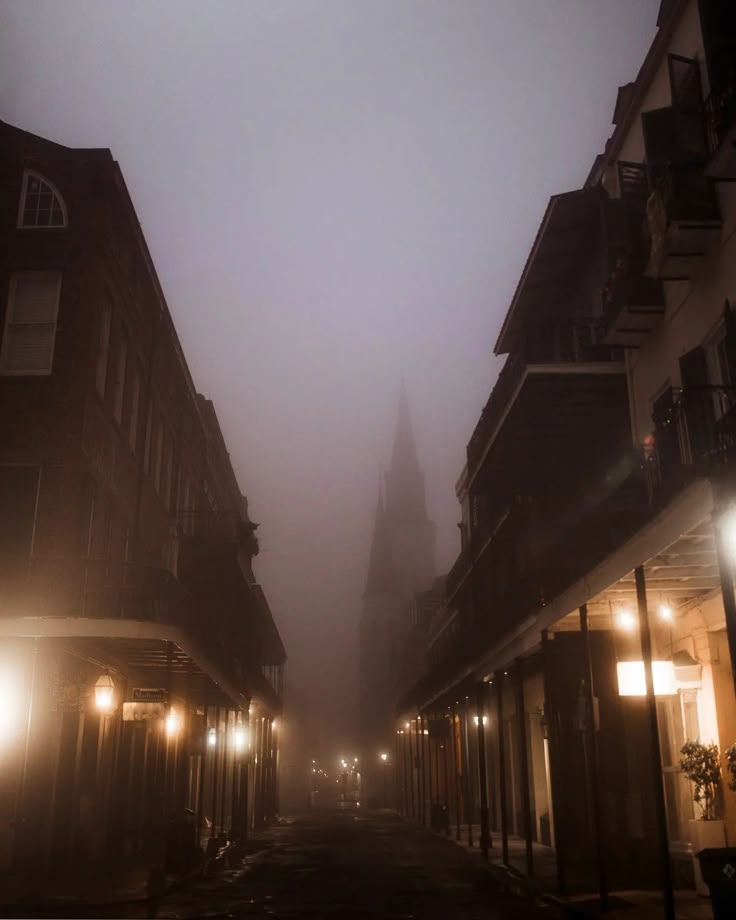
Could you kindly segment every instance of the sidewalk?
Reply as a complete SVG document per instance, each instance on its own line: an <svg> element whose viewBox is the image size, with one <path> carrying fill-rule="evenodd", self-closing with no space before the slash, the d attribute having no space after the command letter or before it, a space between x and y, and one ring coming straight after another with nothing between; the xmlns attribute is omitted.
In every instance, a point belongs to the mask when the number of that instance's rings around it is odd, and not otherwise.
<svg viewBox="0 0 736 920"><path fill-rule="evenodd" d="M494 872L505 875L507 885L517 893L546 900L582 917L604 917L608 920L662 920L662 900L659 891L612 891L609 895L609 910L603 915L599 912L597 892L566 897L556 895L556 857L553 849L536 843L532 844L534 878L526 877L526 845L522 838L512 836L508 837L509 864L505 866L501 859L501 835L493 831L488 864ZM676 890L675 895L676 913L678 920L713 920L710 899L699 897L693 890ZM481 861L480 843L480 825L472 825L473 847L468 844L468 825L461 825L461 840L456 840L456 826L451 827L450 839Z"/></svg>

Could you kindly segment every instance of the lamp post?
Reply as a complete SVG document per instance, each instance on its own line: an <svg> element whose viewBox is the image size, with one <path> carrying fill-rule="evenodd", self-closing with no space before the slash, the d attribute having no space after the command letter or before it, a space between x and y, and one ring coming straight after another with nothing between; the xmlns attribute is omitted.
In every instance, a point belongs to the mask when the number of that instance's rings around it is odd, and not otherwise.
<svg viewBox="0 0 736 920"><path fill-rule="evenodd" d="M380 754L380 759L383 765L383 807L386 808L387 798L387 773L388 757L388 753L384 752Z"/></svg>

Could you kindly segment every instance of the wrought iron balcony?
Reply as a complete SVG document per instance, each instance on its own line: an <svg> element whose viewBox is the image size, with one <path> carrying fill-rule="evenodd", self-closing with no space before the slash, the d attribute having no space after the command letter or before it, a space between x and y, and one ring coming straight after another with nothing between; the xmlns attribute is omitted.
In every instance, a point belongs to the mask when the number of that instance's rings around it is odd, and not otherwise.
<svg viewBox="0 0 736 920"><path fill-rule="evenodd" d="M625 404L625 384L622 365L616 352L609 347L595 343L593 324L572 323L548 329L539 329L508 357L468 444L467 453L469 478L471 483L483 466L495 467L498 474L505 477L512 492L527 492L523 481L543 456L548 464L554 460L556 444L564 447L573 441L588 421L597 429L610 406L616 411ZM489 456L493 451L496 462Z"/></svg>
<svg viewBox="0 0 736 920"><path fill-rule="evenodd" d="M651 242L650 256L646 272L650 277L665 280L687 280L691 277L710 247L720 236L721 222L717 200L712 180L704 174L702 165L691 163L671 163L658 172L647 205L647 220Z"/></svg>
<svg viewBox="0 0 736 920"><path fill-rule="evenodd" d="M709 159L706 169L706 174L715 179L732 180L736 179L736 83L732 80L721 89L711 93L704 103L703 112Z"/></svg>
<svg viewBox="0 0 736 920"><path fill-rule="evenodd" d="M21 556L13 554L0 554L0 616L39 616L142 619L179 625L185 615L186 595L178 581L167 571L158 567L112 560L95 560L66 556Z"/></svg>
<svg viewBox="0 0 736 920"><path fill-rule="evenodd" d="M736 454L736 388L729 386L699 386L672 390L670 409L657 422L653 437L643 448L644 464L650 500L655 507L663 504L677 491L697 477L719 475L735 468Z"/></svg>
<svg viewBox="0 0 736 920"><path fill-rule="evenodd" d="M601 292L601 320L598 341L602 344L620 347L639 347L664 313L664 294L661 281L645 276L645 271L650 245L644 229L645 221L644 199L641 195L634 199L619 199L606 202L604 213L604 224L609 238L608 255L609 272ZM637 173L639 181L645 180L643 168L639 167ZM628 164L630 171L638 164Z"/></svg>

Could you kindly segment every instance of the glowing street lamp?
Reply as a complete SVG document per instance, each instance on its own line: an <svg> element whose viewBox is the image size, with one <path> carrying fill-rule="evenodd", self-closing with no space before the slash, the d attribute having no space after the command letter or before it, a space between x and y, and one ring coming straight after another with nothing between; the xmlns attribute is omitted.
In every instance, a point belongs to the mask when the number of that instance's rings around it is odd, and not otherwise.
<svg viewBox="0 0 736 920"><path fill-rule="evenodd" d="M101 712L106 714L111 712L114 707L114 683L109 674L103 674L98 679L95 685L95 702L96 706Z"/></svg>
<svg viewBox="0 0 736 920"><path fill-rule="evenodd" d="M6 672L0 674L0 729L0 740L4 741L17 733L20 728L20 716L21 708L18 691L18 683L17 676Z"/></svg>
<svg viewBox="0 0 736 920"><path fill-rule="evenodd" d="M246 729L242 726L236 726L233 732L233 745L236 751L242 751L246 749L248 744L248 734Z"/></svg>
<svg viewBox="0 0 736 920"><path fill-rule="evenodd" d="M171 737L177 735L181 728L183 720L181 714L176 709L171 708L166 718L165 727L167 736Z"/></svg>
<svg viewBox="0 0 736 920"><path fill-rule="evenodd" d="M209 747L215 747L217 742L217 732L215 727L211 727L208 732L207 739L207 743Z"/></svg>
<svg viewBox="0 0 736 920"><path fill-rule="evenodd" d="M386 762L388 758L388 754L386 753L382 753L380 754L380 758L384 763Z"/></svg>
<svg viewBox="0 0 736 920"><path fill-rule="evenodd" d="M622 631L629 632L633 632L637 624L637 619L631 611L625 609L618 612L616 620L618 626Z"/></svg>

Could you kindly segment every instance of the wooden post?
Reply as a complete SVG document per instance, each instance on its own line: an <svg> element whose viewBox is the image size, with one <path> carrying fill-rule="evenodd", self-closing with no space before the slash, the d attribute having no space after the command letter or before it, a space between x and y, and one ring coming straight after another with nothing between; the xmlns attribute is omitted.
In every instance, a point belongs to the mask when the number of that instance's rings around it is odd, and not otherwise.
<svg viewBox="0 0 736 920"><path fill-rule="evenodd" d="M734 591L734 565L727 548L723 528L723 519L713 521L716 552L725 618L733 682L736 691L736 597Z"/></svg>
<svg viewBox="0 0 736 920"><path fill-rule="evenodd" d="M608 887L605 855L603 842L599 785L599 775L600 763L599 759L591 647L588 625L587 605L583 604L579 609L579 618L584 654L583 678L585 701L585 734L590 755L587 762L587 776L590 788L591 812L593 823L593 841L595 849L599 887L599 896L601 912L608 909Z"/></svg>
<svg viewBox="0 0 736 920"><path fill-rule="evenodd" d="M526 870L528 876L532 877L534 872L533 857L532 826L529 780L528 747L527 742L523 676L523 662L520 658L516 664L516 687L517 695L516 702L519 743L521 782L523 818L524 825Z"/></svg>
<svg viewBox="0 0 736 920"><path fill-rule="evenodd" d="M215 719L216 745L214 750L212 776L212 820L210 838L216 838L217 813L217 800L218 760L220 745L220 739L216 736L219 734L220 712L220 708L218 705L215 709Z"/></svg>
<svg viewBox="0 0 736 920"><path fill-rule="evenodd" d="M497 690L498 740L499 785L502 850L502 862L508 866L509 861L508 838L508 823L506 793L505 739L504 735L503 712L503 694L504 672L500 671L493 677Z"/></svg>
<svg viewBox="0 0 736 920"><path fill-rule="evenodd" d="M666 920L675 920L675 911L672 874L666 814L666 809L657 713L653 679L651 638L647 605L645 576L643 566L636 566L635 577L642 654L644 665L650 733L651 753L651 763L656 822L661 864L664 913Z"/></svg>
<svg viewBox="0 0 736 920"><path fill-rule="evenodd" d="M563 770L561 762L558 717L553 688L553 674L550 661L550 646L551 640L548 631L544 630L542 634L542 658L544 678L544 702L550 765L552 801L549 805L553 823L558 894L565 894L567 890L565 867L565 833L564 820L558 820L564 794L560 784L563 776Z"/></svg>
<svg viewBox="0 0 736 920"><path fill-rule="evenodd" d="M201 841L204 835L204 798L207 758L208 740L208 719L209 707L206 703L204 707L203 724L203 730L200 769L198 780L197 807L197 827L198 831L197 842L198 846L201 846Z"/></svg>
<svg viewBox="0 0 736 920"><path fill-rule="evenodd" d="M450 739L449 731L447 738L443 746L444 754L443 761L444 767L445 806L446 808L446 823L445 828L446 836L450 837L450 824L451 820L450 815L450 790L449 781L448 758L450 755L450 749L449 745Z"/></svg>
<svg viewBox="0 0 736 920"><path fill-rule="evenodd" d="M481 824L480 839L480 848L484 860L488 862L488 853L490 842L489 825L485 740L485 730L484 721L485 717L484 682L479 681L476 688L477 712L476 717L478 721L477 728L478 760L480 800L480 820Z"/></svg>
<svg viewBox="0 0 736 920"><path fill-rule="evenodd" d="M415 756L416 738L413 746L412 741L412 726L415 720L411 720L409 724L409 754L411 771L410 772L410 787L411 809L411 814L412 818L416 818L415 776L416 766L416 754Z"/></svg>
<svg viewBox="0 0 736 920"><path fill-rule="evenodd" d="M422 823L426 825L426 799L427 793L426 770L426 750L424 728L426 719L420 715L418 719L418 724L420 729L419 738L420 764L420 814Z"/></svg>
<svg viewBox="0 0 736 920"><path fill-rule="evenodd" d="M466 699L463 718L464 724L464 736L465 752L464 763L466 806L466 816L468 832L468 846L474 847L472 828L473 807L471 777L470 772L469 733L468 716L468 704Z"/></svg>

